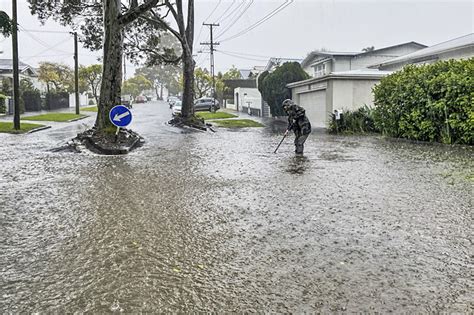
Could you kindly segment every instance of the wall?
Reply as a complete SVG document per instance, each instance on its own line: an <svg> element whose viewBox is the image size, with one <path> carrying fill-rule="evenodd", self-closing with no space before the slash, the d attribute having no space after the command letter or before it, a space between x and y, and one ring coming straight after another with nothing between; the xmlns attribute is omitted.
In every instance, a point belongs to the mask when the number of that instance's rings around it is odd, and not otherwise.
<svg viewBox="0 0 474 315"><path fill-rule="evenodd" d="M377 79L334 79L332 87L332 106L331 111L338 109L353 110L361 107L365 105L373 106L373 97L372 88L381 81Z"/></svg>
<svg viewBox="0 0 474 315"><path fill-rule="evenodd" d="M85 94L79 94L79 98L80 106L89 106L88 101L89 101L87 93L83 93ZM74 107L75 109L75 94L73 93L71 94L69 94L69 107Z"/></svg>
<svg viewBox="0 0 474 315"><path fill-rule="evenodd" d="M243 107L247 107L249 105L246 103L250 102L250 108L262 110L262 100L260 92L255 88L239 88L241 87L234 89L234 106L236 106L237 102L238 101L239 106L239 111L243 111ZM248 95L244 96L245 92ZM237 99L237 94L238 96L238 100Z"/></svg>
<svg viewBox="0 0 474 315"><path fill-rule="evenodd" d="M447 52L431 56L424 57L424 59L420 59L423 61L409 60L394 64L384 66L380 67L380 70L396 71L402 69L404 65L411 64L427 64L435 62L439 60L462 59L468 59L474 57L474 48L472 47L468 47Z"/></svg>
<svg viewBox="0 0 474 315"><path fill-rule="evenodd" d="M335 59L335 63L333 63L333 67L331 72L338 72L351 70L351 58L353 57L348 57L336 56Z"/></svg>
<svg viewBox="0 0 474 315"><path fill-rule="evenodd" d="M369 66L383 62L393 58L405 55L412 53L421 49L419 46L411 45L404 45L400 46L382 50L383 51L373 53L369 53L354 57L352 61L352 69L355 70L365 68Z"/></svg>

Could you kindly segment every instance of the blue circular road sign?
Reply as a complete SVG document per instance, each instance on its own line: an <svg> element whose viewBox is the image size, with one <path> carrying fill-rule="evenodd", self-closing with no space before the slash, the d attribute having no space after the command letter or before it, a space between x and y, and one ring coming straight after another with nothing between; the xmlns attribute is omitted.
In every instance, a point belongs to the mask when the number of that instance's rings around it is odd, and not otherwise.
<svg viewBox="0 0 474 315"><path fill-rule="evenodd" d="M124 127L130 124L132 119L132 114L128 108L126 106L122 105L117 105L112 108L109 113L109 118L112 123L116 126L119 127Z"/></svg>

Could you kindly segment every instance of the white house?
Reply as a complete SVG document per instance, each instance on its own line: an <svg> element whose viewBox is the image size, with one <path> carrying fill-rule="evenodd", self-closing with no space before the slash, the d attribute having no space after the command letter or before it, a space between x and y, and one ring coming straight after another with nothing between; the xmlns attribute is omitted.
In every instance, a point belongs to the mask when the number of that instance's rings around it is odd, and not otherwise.
<svg viewBox="0 0 474 315"><path fill-rule="evenodd" d="M404 66L410 64L426 64L435 62L439 60L460 59L466 59L474 57L474 33L473 33L457 38L432 46L401 56L376 63L375 63L369 67L381 70L395 71L400 69Z"/></svg>
<svg viewBox="0 0 474 315"><path fill-rule="evenodd" d="M35 68L29 65L19 61L19 76L20 80L23 79L29 79L33 83L34 87L38 89L42 89L42 85L38 79L38 74ZM11 82L13 81L13 59L0 59L0 81L6 78Z"/></svg>
<svg viewBox="0 0 474 315"><path fill-rule="evenodd" d="M288 85L292 92L292 97L295 102L305 108L309 119L314 127L327 127L331 113L335 110L346 110L355 109L365 105L372 106L373 102L372 88L383 77L391 73L390 71L384 71L377 69L368 69L367 67L375 63L384 61L425 48L427 46L414 42L406 43L365 52L341 52L315 51L309 54L301 63L302 67L312 78L302 81L292 83Z"/></svg>

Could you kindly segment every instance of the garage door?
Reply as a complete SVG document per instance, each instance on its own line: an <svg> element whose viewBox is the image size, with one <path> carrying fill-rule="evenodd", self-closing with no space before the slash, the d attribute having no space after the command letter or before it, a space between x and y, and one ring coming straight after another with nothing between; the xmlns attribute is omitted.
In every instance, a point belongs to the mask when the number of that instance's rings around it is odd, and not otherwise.
<svg viewBox="0 0 474 315"><path fill-rule="evenodd" d="M311 123L313 127L327 127L328 114L326 108L326 89L317 91L299 94L299 105L303 107L306 111L306 114Z"/></svg>

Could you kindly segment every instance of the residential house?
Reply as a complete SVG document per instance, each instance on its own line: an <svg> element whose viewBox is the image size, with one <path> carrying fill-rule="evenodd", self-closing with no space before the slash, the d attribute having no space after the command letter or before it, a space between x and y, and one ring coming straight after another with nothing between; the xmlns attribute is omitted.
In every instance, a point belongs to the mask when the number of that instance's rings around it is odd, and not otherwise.
<svg viewBox="0 0 474 315"><path fill-rule="evenodd" d="M314 127L327 127L331 113L335 110L354 109L366 105L373 105L372 87L379 82L381 78L392 72L375 69L367 69L368 66L420 50L427 46L414 42L406 43L374 50L365 52L341 52L315 51L309 54L301 63L302 67L312 78L302 81L292 83L288 85L292 92L292 97L294 101L306 109L307 115Z"/></svg>
<svg viewBox="0 0 474 315"><path fill-rule="evenodd" d="M38 74L35 68L29 65L19 61L19 75L20 79L29 79L33 84L36 88L41 89L42 85L38 79ZM11 83L13 80L13 59L0 59L0 82L4 79L8 79Z"/></svg>
<svg viewBox="0 0 474 315"><path fill-rule="evenodd" d="M381 70L395 71L400 69L404 66L410 64L426 64L435 62L439 60L460 59L466 59L474 57L474 33L472 33L467 35L457 38L435 45L404 55L373 64L368 68L373 68Z"/></svg>

